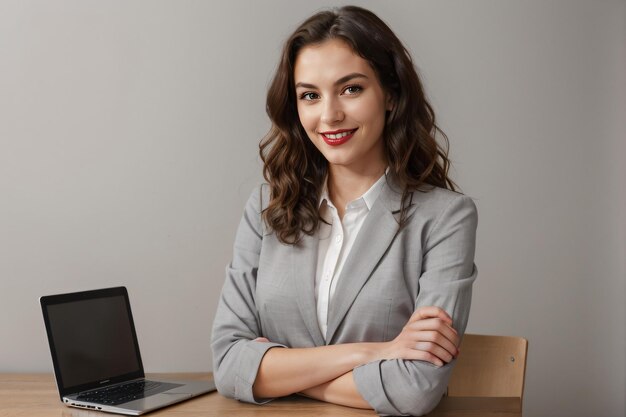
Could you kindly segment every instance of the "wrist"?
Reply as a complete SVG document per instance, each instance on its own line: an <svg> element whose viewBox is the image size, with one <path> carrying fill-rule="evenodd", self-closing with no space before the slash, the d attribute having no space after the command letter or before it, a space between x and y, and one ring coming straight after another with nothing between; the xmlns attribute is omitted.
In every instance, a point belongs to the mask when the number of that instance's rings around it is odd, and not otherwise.
<svg viewBox="0 0 626 417"><path fill-rule="evenodd" d="M369 342L365 343L361 343L362 347L360 350L360 358L359 365L361 365L381 359L381 353L384 349L387 343L388 342Z"/></svg>

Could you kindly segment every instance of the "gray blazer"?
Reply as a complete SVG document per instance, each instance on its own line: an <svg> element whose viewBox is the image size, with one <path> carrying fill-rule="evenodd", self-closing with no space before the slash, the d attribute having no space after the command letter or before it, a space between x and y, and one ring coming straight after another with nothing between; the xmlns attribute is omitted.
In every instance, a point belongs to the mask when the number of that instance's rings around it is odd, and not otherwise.
<svg viewBox="0 0 626 417"><path fill-rule="evenodd" d="M212 343L215 381L219 392L225 396L252 403L266 402L253 397L252 388L263 355L271 347L310 347L332 344L388 341L396 338L417 306L435 305L444 308L452 317L454 326L462 336L466 327L470 307L472 286L477 274L474 261L477 214L473 201L466 196L440 188L413 193L406 224L400 231L398 225L401 196L389 179L364 222L338 280L335 295L329 307L327 336L325 341L317 322L314 287L317 257L318 237L305 235L298 246L282 244L265 226L260 213L269 200L269 188L266 184L254 190L248 201L236 235L233 258L226 270L226 277L213 326ZM358 391L380 415L421 415L434 408L445 391L454 362L440 368L423 361L385 360L368 363L355 368L352 372ZM254 342L260 336L267 338L274 343Z"/></svg>

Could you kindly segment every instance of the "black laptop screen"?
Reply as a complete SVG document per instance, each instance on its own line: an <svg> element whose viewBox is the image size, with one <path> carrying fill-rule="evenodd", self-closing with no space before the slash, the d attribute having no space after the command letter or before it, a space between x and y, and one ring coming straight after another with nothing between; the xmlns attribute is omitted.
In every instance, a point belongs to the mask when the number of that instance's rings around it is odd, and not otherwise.
<svg viewBox="0 0 626 417"><path fill-rule="evenodd" d="M108 297L88 299L48 305L47 312L50 327L49 329L56 354L57 363L62 382L63 388L75 387L100 381L111 380L123 375L142 372L138 350L136 349L130 313L123 295L117 295Z"/></svg>

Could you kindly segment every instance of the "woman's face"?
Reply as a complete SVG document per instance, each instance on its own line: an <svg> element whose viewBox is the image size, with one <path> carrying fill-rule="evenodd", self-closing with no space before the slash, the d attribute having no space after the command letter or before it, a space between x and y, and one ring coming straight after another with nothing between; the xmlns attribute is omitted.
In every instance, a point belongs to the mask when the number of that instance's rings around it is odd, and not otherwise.
<svg viewBox="0 0 626 417"><path fill-rule="evenodd" d="M322 43L304 47L297 56L294 71L297 106L300 121L312 142L326 158L331 166L342 166L359 173L382 171L385 167L384 148L382 133L384 128L386 111L391 109L391 104L374 71L367 61L354 53L347 43L336 38Z"/></svg>

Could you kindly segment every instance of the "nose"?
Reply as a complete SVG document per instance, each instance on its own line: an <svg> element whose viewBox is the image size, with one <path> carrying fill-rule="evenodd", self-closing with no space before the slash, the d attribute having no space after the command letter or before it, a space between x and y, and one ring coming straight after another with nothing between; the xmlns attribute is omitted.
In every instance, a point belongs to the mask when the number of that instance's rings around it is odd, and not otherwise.
<svg viewBox="0 0 626 417"><path fill-rule="evenodd" d="M323 107L321 118L321 122L325 124L330 125L340 122L344 119L344 114L339 102L335 98L331 98L326 100Z"/></svg>

